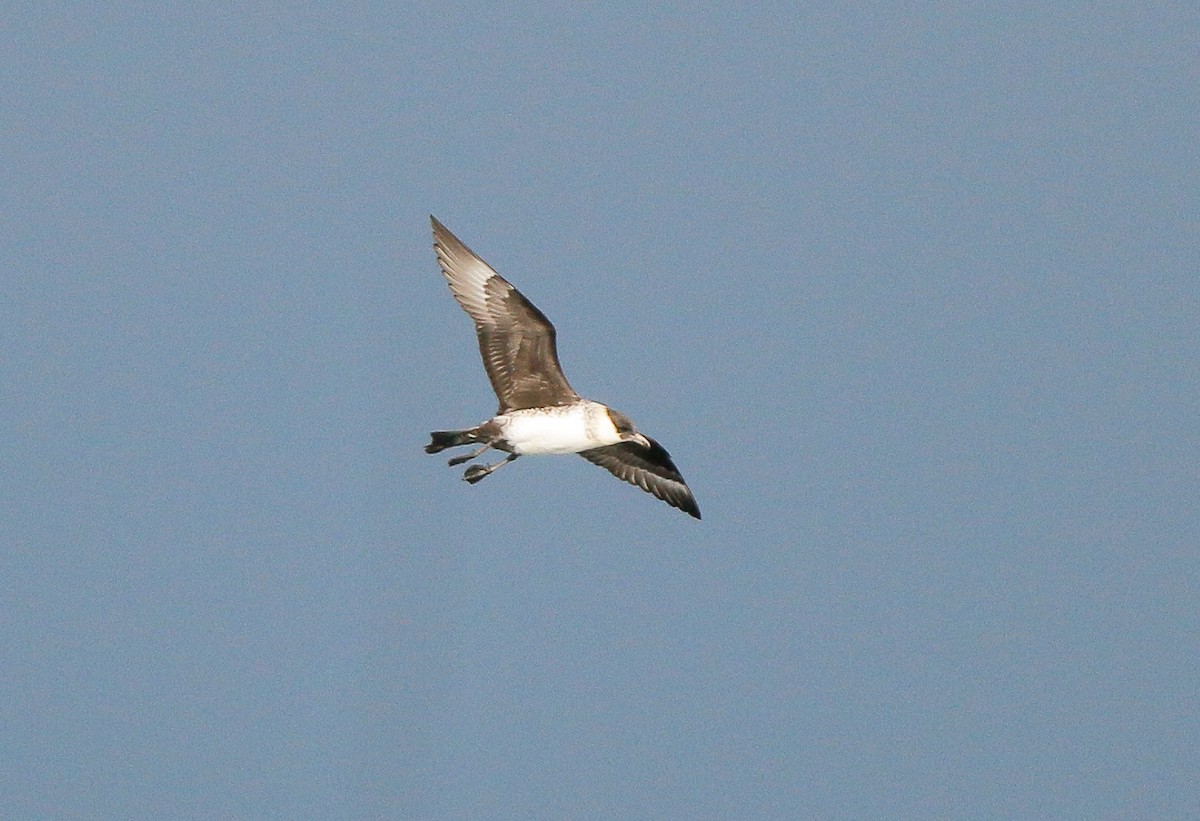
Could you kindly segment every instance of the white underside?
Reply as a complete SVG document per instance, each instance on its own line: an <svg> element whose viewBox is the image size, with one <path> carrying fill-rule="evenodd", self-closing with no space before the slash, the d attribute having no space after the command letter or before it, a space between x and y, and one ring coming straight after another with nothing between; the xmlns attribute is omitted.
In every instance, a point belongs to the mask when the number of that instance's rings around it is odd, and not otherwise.
<svg viewBox="0 0 1200 821"><path fill-rule="evenodd" d="M504 437L515 453L525 455L575 453L621 441L603 405L588 403L562 408L514 411L496 418L502 427Z"/></svg>

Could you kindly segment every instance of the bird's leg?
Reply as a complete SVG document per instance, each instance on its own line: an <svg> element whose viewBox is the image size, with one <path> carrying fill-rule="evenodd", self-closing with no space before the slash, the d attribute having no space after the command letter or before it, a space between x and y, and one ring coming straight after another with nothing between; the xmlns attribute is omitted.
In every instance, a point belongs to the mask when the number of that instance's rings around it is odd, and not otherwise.
<svg viewBox="0 0 1200 821"><path fill-rule="evenodd" d="M518 458L519 454L515 453L510 453L504 459L499 462L488 465L471 465L464 473L464 480L472 484L476 483L492 473L500 467Z"/></svg>
<svg viewBox="0 0 1200 821"><path fill-rule="evenodd" d="M467 455L457 456L448 460L448 466L455 466L471 460L477 457L487 450L491 446L491 442L487 442Z"/></svg>

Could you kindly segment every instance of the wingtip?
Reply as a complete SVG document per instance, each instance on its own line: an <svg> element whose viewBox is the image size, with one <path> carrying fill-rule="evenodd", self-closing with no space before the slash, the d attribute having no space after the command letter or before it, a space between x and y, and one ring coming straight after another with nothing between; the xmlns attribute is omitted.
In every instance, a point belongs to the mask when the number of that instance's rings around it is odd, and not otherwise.
<svg viewBox="0 0 1200 821"><path fill-rule="evenodd" d="M438 244L462 244L460 240L447 227L431 214L430 217L435 246Z"/></svg>

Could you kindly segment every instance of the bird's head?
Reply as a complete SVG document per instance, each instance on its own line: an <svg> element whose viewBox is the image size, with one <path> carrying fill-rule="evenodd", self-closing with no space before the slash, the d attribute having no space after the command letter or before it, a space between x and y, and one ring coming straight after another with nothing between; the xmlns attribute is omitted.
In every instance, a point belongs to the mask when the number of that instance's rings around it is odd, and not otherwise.
<svg viewBox="0 0 1200 821"><path fill-rule="evenodd" d="M618 411L608 407L607 412L621 442L633 442L647 449L651 447L650 441L643 435L638 432L629 418Z"/></svg>

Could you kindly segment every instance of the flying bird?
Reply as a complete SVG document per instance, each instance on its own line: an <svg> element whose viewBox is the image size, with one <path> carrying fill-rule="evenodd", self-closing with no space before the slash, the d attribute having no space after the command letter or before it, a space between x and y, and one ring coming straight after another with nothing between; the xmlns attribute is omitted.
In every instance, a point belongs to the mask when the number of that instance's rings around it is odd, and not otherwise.
<svg viewBox="0 0 1200 821"><path fill-rule="evenodd" d="M474 322L484 366L499 401L498 414L474 428L433 432L425 451L432 454L457 446L478 445L472 452L449 459L450 467L468 462L492 448L508 454L496 463L470 465L462 477L471 485L522 455L575 453L699 520L702 516L691 491L666 450L657 441L638 432L631 420L619 411L579 396L571 387L563 373L557 356L555 328L542 312L431 215L434 243L438 262L456 300Z"/></svg>

